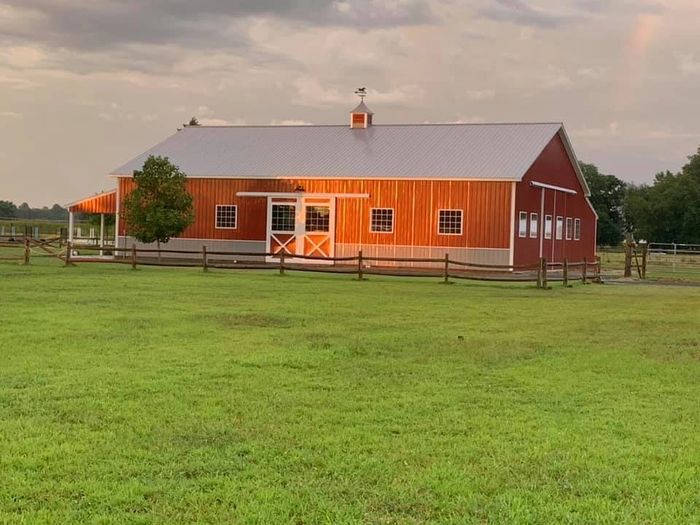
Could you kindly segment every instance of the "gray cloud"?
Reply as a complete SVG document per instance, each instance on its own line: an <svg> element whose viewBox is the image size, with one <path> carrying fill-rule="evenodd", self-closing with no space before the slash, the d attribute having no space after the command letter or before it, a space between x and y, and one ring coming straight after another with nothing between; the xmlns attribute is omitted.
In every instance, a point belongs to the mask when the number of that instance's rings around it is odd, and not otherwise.
<svg viewBox="0 0 700 525"><path fill-rule="evenodd" d="M523 0L496 0L492 4L480 11L481 15L485 17L496 21L509 22L520 25L544 28L553 28L565 23L573 20L573 16L558 14L534 8Z"/></svg>

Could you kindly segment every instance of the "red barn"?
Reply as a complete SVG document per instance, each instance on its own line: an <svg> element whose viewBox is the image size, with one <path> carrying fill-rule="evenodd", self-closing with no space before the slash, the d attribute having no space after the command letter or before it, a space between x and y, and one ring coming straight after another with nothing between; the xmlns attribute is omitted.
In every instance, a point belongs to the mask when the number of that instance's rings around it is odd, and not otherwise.
<svg viewBox="0 0 700 525"><path fill-rule="evenodd" d="M196 220L180 238L172 239L166 248L189 250L233 251L338 257L354 255L361 249L366 256L441 257L447 252L453 260L485 264L515 265L535 263L541 255L551 261L578 260L595 257L596 215L588 199L589 191L562 123L374 125L371 112L363 102L350 113L349 126L188 126L114 171L117 217L125 195L133 188L132 175L151 154L166 157L188 175L187 186L194 198ZM134 243L123 221L118 219L117 246L129 247ZM88 210L89 202L80 205Z"/></svg>

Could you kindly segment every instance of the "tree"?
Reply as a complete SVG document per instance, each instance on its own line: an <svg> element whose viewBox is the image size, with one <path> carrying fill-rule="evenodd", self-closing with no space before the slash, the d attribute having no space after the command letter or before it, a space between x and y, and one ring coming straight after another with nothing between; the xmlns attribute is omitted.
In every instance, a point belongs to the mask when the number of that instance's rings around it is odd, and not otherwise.
<svg viewBox="0 0 700 525"><path fill-rule="evenodd" d="M10 201L0 200L0 218L13 218L16 216L17 208L14 203Z"/></svg>
<svg viewBox="0 0 700 525"><path fill-rule="evenodd" d="M129 233L142 243L157 243L160 259L160 242L166 243L173 237L180 235L194 220L192 196L186 191L186 176L180 169L169 162L168 158L150 156L144 164L142 171L134 171L133 177L136 188L124 198L124 217Z"/></svg>
<svg viewBox="0 0 700 525"><path fill-rule="evenodd" d="M186 126L199 126L201 125L199 121L196 117L193 116L190 120L188 125Z"/></svg>
<svg viewBox="0 0 700 525"><path fill-rule="evenodd" d="M613 175L601 174L598 168L593 164L580 163L581 169L588 184L591 192L590 201L599 217L597 232L597 244L611 246L619 244L623 239L625 229L624 210L624 202L626 191L626 186L625 182Z"/></svg>

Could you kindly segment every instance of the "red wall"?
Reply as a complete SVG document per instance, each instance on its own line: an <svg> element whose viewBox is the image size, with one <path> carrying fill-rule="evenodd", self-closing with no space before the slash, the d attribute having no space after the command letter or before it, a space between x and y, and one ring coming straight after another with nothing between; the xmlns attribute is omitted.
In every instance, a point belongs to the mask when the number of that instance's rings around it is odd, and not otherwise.
<svg viewBox="0 0 700 525"><path fill-rule="evenodd" d="M596 216L585 195L584 191L561 138L558 134L552 140L531 167L516 188L515 221L514 264L519 265L535 263L540 255L540 237L544 232L544 216L553 215L552 240L543 239L543 254L549 261L560 262L565 258L573 262L582 261L585 256L592 260L596 253ZM566 240L566 217L581 218L581 240ZM545 195L544 215L541 213L541 201L542 189L530 185L534 181L557 186L577 191L576 196L544 189ZM538 238L529 238L529 217L532 212L539 214ZM528 212L528 237L519 238L519 216L521 211ZM556 216L564 216L564 232L562 240L556 240Z"/></svg>
<svg viewBox="0 0 700 525"><path fill-rule="evenodd" d="M237 192L291 192L300 184L307 193L368 193L369 199L337 199L335 243L486 248L509 248L512 183L499 181L386 180L233 179L189 178L186 185L194 198L196 220L181 237L209 239L266 240L266 198L237 197ZM463 235L437 235L438 213L439 209L463 209ZM394 208L394 233L370 233L370 209L374 208ZM215 229L215 208L216 204L234 204L238 206L238 227L234 230ZM134 185L131 178L119 178L119 193L121 201ZM125 234L124 224L120 219L120 236Z"/></svg>

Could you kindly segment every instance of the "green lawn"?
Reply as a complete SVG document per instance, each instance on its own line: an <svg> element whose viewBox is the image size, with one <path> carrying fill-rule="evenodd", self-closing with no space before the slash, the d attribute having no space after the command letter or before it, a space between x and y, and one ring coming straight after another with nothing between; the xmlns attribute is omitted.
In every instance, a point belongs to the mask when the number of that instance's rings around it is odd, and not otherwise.
<svg viewBox="0 0 700 525"><path fill-rule="evenodd" d="M0 523L159 523L255 524L424 523L700 523L700 288L621 285L580 285L543 291L530 286L475 283L439 284L438 280L377 278L360 283L347 276L199 270L97 265L63 268L48 259L27 267L0 262Z"/></svg>

